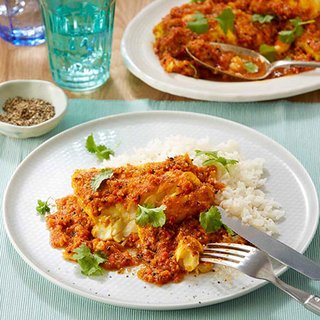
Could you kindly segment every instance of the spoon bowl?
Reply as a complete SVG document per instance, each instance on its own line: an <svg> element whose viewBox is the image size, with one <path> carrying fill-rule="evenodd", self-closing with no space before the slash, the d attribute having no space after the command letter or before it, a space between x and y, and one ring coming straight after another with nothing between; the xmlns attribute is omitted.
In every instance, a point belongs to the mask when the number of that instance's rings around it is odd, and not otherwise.
<svg viewBox="0 0 320 320"><path fill-rule="evenodd" d="M247 59L257 61L262 66L257 72L247 73L234 72L234 71L227 69L227 70L222 68L218 65L212 65L199 59L192 53L188 47L186 47L186 52L191 58L207 68L226 75L244 80L252 80L250 81L262 80L268 77L275 69L293 66L297 67L320 68L320 62L307 61L287 60L279 60L272 63L262 55L256 51L241 47L233 45L221 43L213 42L208 43L213 47L217 47L221 52L230 53L241 58L245 60Z"/></svg>

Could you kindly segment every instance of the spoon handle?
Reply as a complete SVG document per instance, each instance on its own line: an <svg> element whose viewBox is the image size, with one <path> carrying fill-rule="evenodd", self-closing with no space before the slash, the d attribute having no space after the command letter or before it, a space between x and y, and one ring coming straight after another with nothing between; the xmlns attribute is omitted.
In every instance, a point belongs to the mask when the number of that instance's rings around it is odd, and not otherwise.
<svg viewBox="0 0 320 320"><path fill-rule="evenodd" d="M320 68L320 62L316 62L312 61L309 62L305 61L301 61L291 60L293 61L287 60L279 60L281 61L277 61L271 64L270 68L274 69L277 68L290 66L305 67L316 68Z"/></svg>

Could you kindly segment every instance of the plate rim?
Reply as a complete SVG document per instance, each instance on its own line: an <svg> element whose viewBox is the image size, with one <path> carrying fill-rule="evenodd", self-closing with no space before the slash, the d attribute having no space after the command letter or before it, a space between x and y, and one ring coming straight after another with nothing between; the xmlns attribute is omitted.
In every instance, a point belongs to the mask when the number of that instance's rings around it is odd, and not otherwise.
<svg viewBox="0 0 320 320"><path fill-rule="evenodd" d="M124 63L131 73L148 85L162 92L171 94L177 96L199 100L210 101L233 102L242 102L263 101L274 100L282 98L286 98L314 91L320 89L320 80L318 83L311 85L292 89L289 85L285 86L281 92L273 93L270 91L265 92L264 95L252 93L249 96L241 94L229 92L226 96L226 94L221 95L221 91L218 95L210 93L199 93L196 88L196 87L185 90L180 86L162 81L159 80L143 72L132 59L128 53L126 44L129 38L130 30L140 19L150 11L157 7L162 3L167 3L167 0L154 0L139 11L128 24L121 39L120 50ZM272 79L266 79L255 83L264 83L272 81L273 83L285 81L282 78L297 77L301 78L302 85L306 74L313 74L320 75L320 72L313 70L293 75ZM179 78L183 77L185 80L185 76L178 74L167 74L168 77L175 78L179 83ZM199 83L203 82L208 83L208 80L198 79ZM210 81L212 83L220 83L222 82ZM162 17L158 17L160 22ZM213 86L212 91L216 88ZM176 5L170 5L173 7Z"/></svg>
<svg viewBox="0 0 320 320"><path fill-rule="evenodd" d="M11 244L23 260L35 271L52 283L70 292L92 300L120 307L147 310L179 310L212 305L231 300L245 295L269 283L263 280L256 281L256 284L237 293L217 298L213 301L207 301L200 304L197 302L193 302L181 305L169 304L152 305L140 303L130 303L119 301L119 299L101 297L88 293L64 283L44 271L32 262L19 247L14 238L9 226L8 219L7 206L9 189L15 178L28 162L33 157L38 153L41 148L51 143L52 141L60 139L62 136L71 134L95 123L109 121L115 118L119 118L149 116L153 114L164 115L196 117L216 121L220 121L254 134L274 145L289 158L294 164L299 166L302 174L311 188L313 201L317 209L314 216L315 222L312 227L308 241L303 246L299 252L304 253L307 249L312 241L316 232L319 222L319 203L317 191L313 182L308 172L298 159L292 153L279 143L271 138L260 132L241 123L220 117L201 113L181 111L156 110L152 111L130 112L107 116L95 119L82 123L63 131L47 140L42 143L26 156L24 160L19 164L13 173L8 182L3 195L2 207L4 227ZM283 266L277 272L278 276L284 273L289 267Z"/></svg>

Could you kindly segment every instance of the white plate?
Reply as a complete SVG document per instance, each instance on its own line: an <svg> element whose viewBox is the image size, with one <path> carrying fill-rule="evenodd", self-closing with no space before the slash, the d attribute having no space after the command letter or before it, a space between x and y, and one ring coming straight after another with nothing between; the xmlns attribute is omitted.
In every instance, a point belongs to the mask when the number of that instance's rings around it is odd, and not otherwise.
<svg viewBox="0 0 320 320"><path fill-rule="evenodd" d="M280 145L260 133L239 124L219 118L194 113L159 111L141 113L133 113L108 117L89 122L66 131L48 140L29 155L16 170L5 192L3 206L5 227L12 244L25 261L40 274L52 282L70 291L92 299L120 306L148 309L177 309L195 307L222 302L245 294L265 284L239 273L233 280L225 281L219 274L211 273L196 277L190 276L180 283L165 285L161 287L145 283L131 273L121 274L111 272L97 280L83 277L80 273L77 265L63 260L61 251L53 249L49 243L49 234L43 219L38 216L35 210L37 199L46 199L50 196L55 198L64 196L72 192L70 184L71 175L76 168L86 168L98 165L93 155L88 153L84 147L86 137L92 132L97 140L113 148L120 144L116 153L129 152L135 147L144 146L151 139L178 134L195 138L202 138L206 136L214 143L218 143L233 139L239 142L243 154L248 158L262 157L266 159L266 169L269 177L266 186L269 196L281 203L286 212L286 218L279 226L281 235L279 239L300 252L304 252L312 239L318 224L318 202L315 188L308 174L298 161ZM281 273L286 269L277 267L277 272Z"/></svg>
<svg viewBox="0 0 320 320"><path fill-rule="evenodd" d="M154 39L152 31L155 25L160 22L162 17L169 13L171 8L187 2L186 0L155 0L143 9L139 13L128 25L123 36L121 46L121 52L125 63L129 70L137 77L149 85L161 91L180 96L196 99L214 101L231 101L235 102L246 101L258 101L282 98L296 95L316 90L320 88L320 71L315 71L307 72L292 76L288 76L275 79L252 82L220 82L195 79L177 74L169 74L164 71L159 62L158 57L154 54L152 46Z"/></svg>

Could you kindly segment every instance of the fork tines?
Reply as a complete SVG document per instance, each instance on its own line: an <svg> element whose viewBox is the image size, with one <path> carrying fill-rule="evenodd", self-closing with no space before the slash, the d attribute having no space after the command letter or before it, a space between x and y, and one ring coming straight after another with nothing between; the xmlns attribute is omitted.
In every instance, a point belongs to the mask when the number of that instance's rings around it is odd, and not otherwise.
<svg viewBox="0 0 320 320"><path fill-rule="evenodd" d="M207 262L220 264L228 266L234 267L244 260L248 256L254 251L256 250L254 247L246 245L231 243L208 243L205 247L200 260L203 262Z"/></svg>

